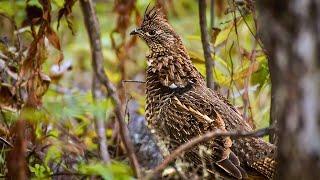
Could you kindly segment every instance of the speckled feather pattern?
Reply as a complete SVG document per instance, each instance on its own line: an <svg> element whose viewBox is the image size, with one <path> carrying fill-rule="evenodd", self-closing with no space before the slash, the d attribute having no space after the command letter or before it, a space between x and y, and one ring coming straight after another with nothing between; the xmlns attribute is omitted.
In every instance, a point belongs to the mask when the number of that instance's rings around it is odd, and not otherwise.
<svg viewBox="0 0 320 180"><path fill-rule="evenodd" d="M140 28L142 32L138 35L148 43L151 52L146 56L148 63L146 78L146 92L147 96L146 109L146 118L149 126L155 130L155 134L160 141L165 141L170 152L192 138L210 131L219 130L223 132L236 130L247 131L252 131L252 128L242 118L240 113L222 96L218 93L207 88L205 84L205 80L193 65L180 38L175 32L158 10L151 10L145 16L145 18ZM196 165L201 165L204 159L206 164L216 164L232 176L236 178L242 178L241 168L239 167L238 158L241 162L240 166L247 165L268 178L273 178L276 162L274 161L276 148L275 146L258 138L250 137L231 140L229 137L219 137L205 143L200 144L210 151L201 157L199 153L199 146L193 148L184 155L185 158Z"/></svg>
<svg viewBox="0 0 320 180"><path fill-rule="evenodd" d="M172 150L194 137L209 131L219 129L219 125L222 130L235 130L252 131L251 127L242 119L238 111L232 106L220 95L205 87L203 78L197 80L193 79L196 83L187 87L173 90L163 84L156 73L149 67L147 71L147 96L146 117L149 124L156 132L156 136L163 140L169 142L169 148ZM246 164L269 178L273 177L275 165L274 156L275 158L275 146L260 139L261 138L244 138L233 140L231 149L239 158L241 162ZM212 145L220 141L218 140L205 144L206 147L217 149L217 151L213 151L213 155L206 161L213 162L217 161L217 154L220 153L220 158L226 157L230 148ZM215 120L218 116L224 122L217 126L213 123L203 123L187 110L191 107L194 110ZM195 149L185 155L191 161L201 163L201 158L198 154L198 150ZM186 107L181 107L180 103L184 105L181 105ZM221 155L225 152L225 156Z"/></svg>

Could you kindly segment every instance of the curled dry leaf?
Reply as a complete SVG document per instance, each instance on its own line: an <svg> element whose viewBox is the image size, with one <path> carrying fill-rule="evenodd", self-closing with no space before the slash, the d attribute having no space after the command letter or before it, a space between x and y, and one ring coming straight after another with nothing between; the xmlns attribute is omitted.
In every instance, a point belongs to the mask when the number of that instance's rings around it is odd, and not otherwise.
<svg viewBox="0 0 320 180"><path fill-rule="evenodd" d="M215 9L217 9L217 13L218 17L221 17L225 11L226 7L226 2L223 0L216 0L216 3L215 4L217 8Z"/></svg>
<svg viewBox="0 0 320 180"><path fill-rule="evenodd" d="M136 0L127 0L129 1L116 0L115 2L114 11L117 12L118 15L117 20L117 25L115 29L115 31L119 33L124 36L126 31L130 24L130 18L132 13L135 8Z"/></svg>
<svg viewBox="0 0 320 180"><path fill-rule="evenodd" d="M213 27L212 30L211 39L211 43L214 44L215 44L217 36L218 36L221 31L221 30L222 29Z"/></svg>
<svg viewBox="0 0 320 180"><path fill-rule="evenodd" d="M47 29L46 34L46 36L50 44L52 44L55 49L59 50L60 54L59 52L58 62L60 64L63 59L63 53L62 53L60 41L58 36L54 30L49 26Z"/></svg>
<svg viewBox="0 0 320 180"><path fill-rule="evenodd" d="M60 21L62 17L65 17L68 25L68 28L71 30L72 34L75 34L73 29L72 27L72 23L70 19L70 16L72 12L72 8L74 4L77 1L75 0L65 0L64 3L64 7L59 10L58 15L58 20L57 29L58 29L60 25Z"/></svg>
<svg viewBox="0 0 320 180"><path fill-rule="evenodd" d="M51 44L58 50L61 50L60 42L59 38L55 32L56 31L53 31L51 27L48 27L47 31L46 32L46 36Z"/></svg>
<svg viewBox="0 0 320 180"><path fill-rule="evenodd" d="M47 90L51 80L48 76L42 73L42 65L47 58L47 51L45 45L45 38L47 38L50 44L52 44L54 48L60 51L58 60L59 64L63 59L63 55L61 51L61 47L59 38L55 31L50 27L51 19L51 4L50 0L41 0L40 3L42 7L42 15L40 20L41 24L38 31L36 33L31 23L31 29L33 29L33 35L34 39L31 43L28 49L27 57L23 61L19 74L21 78L19 85L26 84L27 96L27 104L32 107L38 107L41 103L41 98Z"/></svg>

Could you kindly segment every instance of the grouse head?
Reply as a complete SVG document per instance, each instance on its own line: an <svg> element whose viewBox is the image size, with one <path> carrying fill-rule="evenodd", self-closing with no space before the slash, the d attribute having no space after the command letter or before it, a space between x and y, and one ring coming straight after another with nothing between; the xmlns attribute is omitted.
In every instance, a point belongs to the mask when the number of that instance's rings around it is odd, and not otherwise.
<svg viewBox="0 0 320 180"><path fill-rule="evenodd" d="M151 53L147 55L148 72L153 74L160 82L163 87L167 87L173 89L180 89L188 87L196 82L196 78L200 78L199 82L202 82L201 77L198 71L193 66L186 50L182 43L181 38L177 35L172 27L168 22L160 9L152 8L149 12L147 7L141 26L137 28L130 33L132 35L137 35L145 41L149 47Z"/></svg>
<svg viewBox="0 0 320 180"><path fill-rule="evenodd" d="M152 9L148 11L148 7L147 6L141 26L137 28L130 33L130 35L137 35L145 41L149 47L152 52L163 52L173 50L178 48L178 46L182 46L182 42L180 38L174 31L170 24L167 21L167 20L161 10L161 9L156 8L152 8Z"/></svg>

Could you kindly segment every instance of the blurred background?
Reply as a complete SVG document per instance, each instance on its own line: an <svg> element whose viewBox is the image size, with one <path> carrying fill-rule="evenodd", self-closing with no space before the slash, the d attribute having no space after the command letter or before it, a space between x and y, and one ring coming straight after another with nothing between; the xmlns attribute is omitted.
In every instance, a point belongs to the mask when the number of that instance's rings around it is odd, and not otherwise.
<svg viewBox="0 0 320 180"><path fill-rule="evenodd" d="M25 144L28 157L23 167L28 175L38 178L51 177L55 178L70 177L102 177L106 179L127 179L133 175L124 152L124 147L120 140L119 127L115 120L114 105L110 98L106 98L107 90L101 85L94 89L90 44L79 1L50 0L52 1L24 0L0 0L0 7L0 84L0 103L1 107L0 136L9 143L15 143L14 138L19 136L19 119L28 119L32 123L23 126L25 140L21 142ZM135 117L144 117L145 97L144 86L146 64L145 55L149 49L143 41L128 34L141 23L144 12L149 3L161 7L167 16L169 22L181 37L193 62L202 75L205 75L205 63L201 41L198 2L189 0L160 0L156 1L134 0L93 0L96 13L99 22L103 56L103 66L110 80L116 87L126 114L126 122ZM270 108L270 77L266 57L257 34L258 28L254 3L248 0L216 0L213 4L207 0L207 23L214 62L214 72L215 88L242 112L244 118L254 129L269 126ZM99 140L97 119L102 120L109 154L112 160L112 165L106 165L102 159L99 149ZM10 162L19 162L14 155L8 153L10 145L1 145L0 158L0 176L7 177ZM22 118L21 113L30 99L30 91L36 91L36 111L28 112ZM32 85L20 81L20 76L29 77L35 73L41 75ZM43 25L46 36L41 44L33 44ZM40 19L49 12L51 17L46 27ZM25 63L30 56L37 59L37 64L30 64ZM37 47L32 55L30 47ZM98 93L91 92L98 88ZM19 149L13 153L20 153Z"/></svg>

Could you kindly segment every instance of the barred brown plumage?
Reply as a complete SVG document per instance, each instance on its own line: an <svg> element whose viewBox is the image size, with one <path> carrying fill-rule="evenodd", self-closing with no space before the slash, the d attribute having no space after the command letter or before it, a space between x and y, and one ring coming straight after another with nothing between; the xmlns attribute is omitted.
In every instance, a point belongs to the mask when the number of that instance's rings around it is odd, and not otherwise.
<svg viewBox="0 0 320 180"><path fill-rule="evenodd" d="M223 132L234 130L240 130L246 132L253 130L242 118L240 113L222 96L218 93L206 87L205 80L193 65L180 37L176 34L159 9L154 8L145 13L142 25L129 34L137 35L145 41L149 47L151 52L146 56L148 65L146 79L146 92L147 96L146 109L146 118L150 127L155 130L156 137L161 141L167 142L167 149L171 151L192 138L210 131L219 130ZM200 156L200 146L195 147L189 151L185 153L184 158L195 165L201 166L204 159L207 167L215 173L219 168L232 178L242 179L247 177L246 168L251 168L267 178L272 178L275 170L275 146L256 137L249 137L236 139L232 141L230 137L219 137L202 144L200 144L210 151Z"/></svg>

